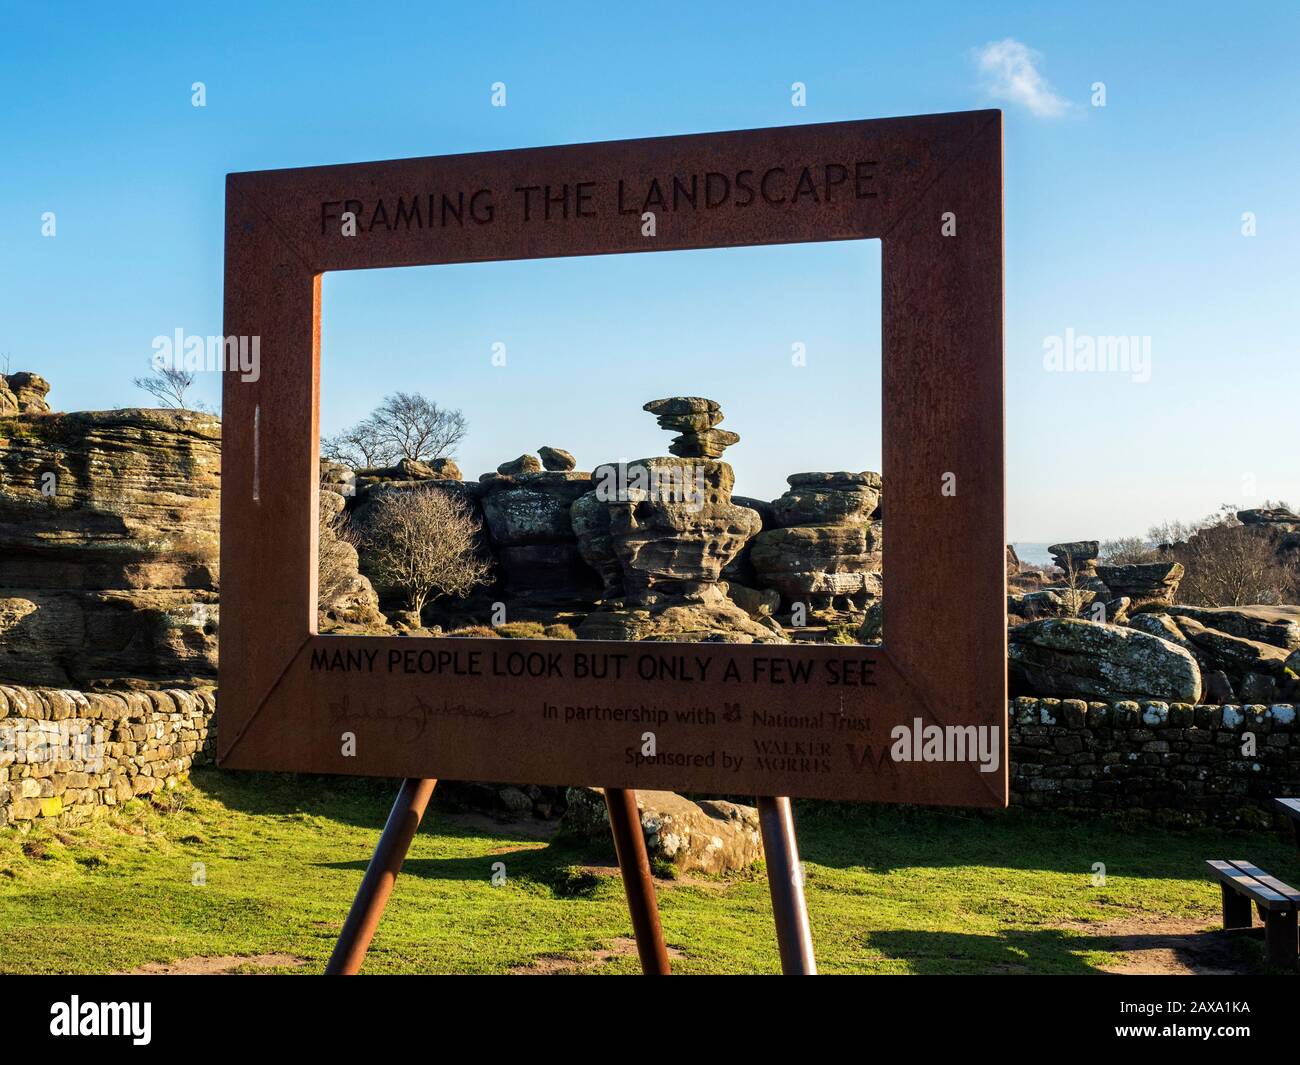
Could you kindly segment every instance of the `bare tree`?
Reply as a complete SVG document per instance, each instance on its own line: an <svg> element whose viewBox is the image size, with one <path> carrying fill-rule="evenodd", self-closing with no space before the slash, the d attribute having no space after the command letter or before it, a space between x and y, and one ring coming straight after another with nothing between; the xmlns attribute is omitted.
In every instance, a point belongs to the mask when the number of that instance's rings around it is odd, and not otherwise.
<svg viewBox="0 0 1300 1065"><path fill-rule="evenodd" d="M135 386L150 393L165 407L186 409L186 393L194 384L196 377L194 372L175 367L160 366L155 368L153 376L133 378L133 382Z"/></svg>
<svg viewBox="0 0 1300 1065"><path fill-rule="evenodd" d="M428 461L447 456L467 434L467 421L459 410L439 407L436 403L417 393L396 392L386 398L382 404L359 424L322 442L322 453L326 458L346 464L355 469L392 465L404 458L420 461Z"/></svg>
<svg viewBox="0 0 1300 1065"><path fill-rule="evenodd" d="M1294 600L1300 592L1300 572L1283 562L1279 550L1279 537L1265 527L1250 527L1242 524L1230 513L1223 513L1181 542L1170 544L1164 557L1183 563L1185 574L1176 593L1180 602L1211 606L1234 606L1256 604L1278 604Z"/></svg>
<svg viewBox="0 0 1300 1065"><path fill-rule="evenodd" d="M1101 546L1101 558L1104 563L1112 565L1142 564L1160 561L1161 557L1159 549L1151 543L1139 537L1126 537L1115 540L1104 541Z"/></svg>
<svg viewBox="0 0 1300 1065"><path fill-rule="evenodd" d="M386 492L371 504L363 541L368 569L384 584L404 591L409 609L418 615L428 600L443 595L463 597L478 585L487 583L490 566L480 553L481 528L465 502L433 486L411 490Z"/></svg>
<svg viewBox="0 0 1300 1065"><path fill-rule="evenodd" d="M440 408L422 395L398 392L386 398L383 404L369 418L382 438L391 441L399 451L399 457L420 461L426 461L446 456L465 436L468 424L459 410Z"/></svg>
<svg viewBox="0 0 1300 1065"><path fill-rule="evenodd" d="M383 436L371 420L367 419L353 427L321 441L321 455L332 461L341 463L355 470L393 465L401 457L397 446L390 440Z"/></svg>

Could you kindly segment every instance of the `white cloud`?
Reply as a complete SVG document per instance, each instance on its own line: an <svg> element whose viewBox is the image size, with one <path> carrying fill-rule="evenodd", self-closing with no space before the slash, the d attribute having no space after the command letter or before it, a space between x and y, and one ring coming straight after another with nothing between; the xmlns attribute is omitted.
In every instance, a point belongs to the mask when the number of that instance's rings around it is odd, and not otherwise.
<svg viewBox="0 0 1300 1065"><path fill-rule="evenodd" d="M1008 38L1001 41L991 42L975 50L974 58L983 77L986 90L994 98L1022 105L1038 117L1060 117L1073 106L1054 91L1038 69L1043 55L1014 39Z"/></svg>

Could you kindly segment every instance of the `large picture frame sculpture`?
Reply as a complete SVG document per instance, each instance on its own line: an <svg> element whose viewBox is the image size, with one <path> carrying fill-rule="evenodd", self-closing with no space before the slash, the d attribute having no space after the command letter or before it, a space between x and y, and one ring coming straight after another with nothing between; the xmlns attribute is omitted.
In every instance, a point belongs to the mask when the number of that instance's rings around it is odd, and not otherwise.
<svg viewBox="0 0 1300 1065"><path fill-rule="evenodd" d="M731 794L998 807L1007 802L1003 412L1003 213L1001 112L976 111L235 174L227 176L225 334L260 338L260 374L225 373L223 402L219 765L228 768L400 777L408 780L386 833L390 882L424 806L417 783L438 778L604 786L640 938L657 919L634 867L645 862L631 789L638 787ZM510 661L500 640L318 635L316 586L321 277L326 271L860 239L882 241L882 422L886 525L884 646L699 644L509 641ZM794 857L788 807L764 801L770 868ZM719 711L682 724L672 715L565 713L572 707L670 708L685 700ZM920 732L937 727L970 756L923 755ZM368 880L370 932L386 891L379 853ZM996 766L972 756L974 729L997 738ZM652 730L659 758L633 757ZM918 735L899 747L899 728Z"/></svg>

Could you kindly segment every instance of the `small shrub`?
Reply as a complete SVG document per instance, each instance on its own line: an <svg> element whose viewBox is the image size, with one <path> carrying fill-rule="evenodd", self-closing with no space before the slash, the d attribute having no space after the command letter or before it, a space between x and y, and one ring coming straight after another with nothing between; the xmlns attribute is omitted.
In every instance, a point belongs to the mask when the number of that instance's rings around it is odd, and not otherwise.
<svg viewBox="0 0 1300 1065"><path fill-rule="evenodd" d="M498 630L488 626L474 625L456 629L446 633L447 637L497 638L499 634Z"/></svg>
<svg viewBox="0 0 1300 1065"><path fill-rule="evenodd" d="M576 634L570 626L556 623L546 626L544 630L544 636L549 639L572 640L577 640Z"/></svg>
<svg viewBox="0 0 1300 1065"><path fill-rule="evenodd" d="M511 622L494 627L497 635L509 639L545 639L545 628L541 623L525 621L526 622Z"/></svg>

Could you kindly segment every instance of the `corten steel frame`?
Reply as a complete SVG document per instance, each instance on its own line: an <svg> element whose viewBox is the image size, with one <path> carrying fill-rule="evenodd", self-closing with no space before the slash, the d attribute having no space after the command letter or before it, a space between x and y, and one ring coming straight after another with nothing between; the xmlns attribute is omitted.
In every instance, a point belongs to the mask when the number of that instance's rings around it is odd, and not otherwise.
<svg viewBox="0 0 1300 1065"><path fill-rule="evenodd" d="M1006 804L1002 124L1000 111L978 111L237 174L227 176L225 335L260 337L260 375L253 381L228 368L223 391L221 703L217 761L226 768L554 784L597 781L605 786L988 807ZM883 331L883 471L889 536L882 576L888 615L884 647L511 641L508 648L556 654L559 676L534 678L403 671L407 652L451 650L489 664L500 640L318 635L316 589L321 274L339 270L874 238L882 241ZM614 720L567 724L544 715L543 706L672 706L688 697L692 706L740 708L711 723L655 727L658 750L703 756L686 765L629 764L644 727ZM896 761L889 756L892 729L921 725L998 727L997 771L984 773L975 761ZM576 655L688 655L707 664L707 678L679 687L630 675L617 682L573 677ZM699 176L703 192L695 210L654 205L656 235L644 236L638 195L657 178L668 195L674 177ZM757 762L758 740L770 751L825 737L820 758ZM776 659L813 668L808 682L764 683ZM430 194L458 197L467 198L460 217L435 225ZM710 207L708 174L724 175L736 195ZM328 669L351 653L373 653L374 669ZM744 756L740 769L722 768L709 751ZM357 215L356 235L343 234L344 211ZM343 732L356 734L355 754L343 756ZM429 207L416 225L410 213L417 198ZM810 429L829 412L808 410ZM753 193L741 206L741 174Z"/></svg>

